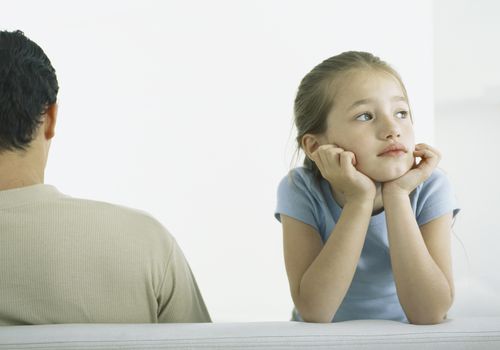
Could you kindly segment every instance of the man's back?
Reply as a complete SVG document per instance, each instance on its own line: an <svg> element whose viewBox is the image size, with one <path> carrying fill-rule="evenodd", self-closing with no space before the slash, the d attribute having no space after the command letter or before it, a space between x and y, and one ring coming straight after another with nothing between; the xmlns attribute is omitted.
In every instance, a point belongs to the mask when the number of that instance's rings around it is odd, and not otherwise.
<svg viewBox="0 0 500 350"><path fill-rule="evenodd" d="M106 203L72 198L64 195L51 186L39 184L32 186L0 191L0 325L62 323L133 323L178 322L209 322L210 318L189 266L172 236L153 218L142 212Z"/></svg>

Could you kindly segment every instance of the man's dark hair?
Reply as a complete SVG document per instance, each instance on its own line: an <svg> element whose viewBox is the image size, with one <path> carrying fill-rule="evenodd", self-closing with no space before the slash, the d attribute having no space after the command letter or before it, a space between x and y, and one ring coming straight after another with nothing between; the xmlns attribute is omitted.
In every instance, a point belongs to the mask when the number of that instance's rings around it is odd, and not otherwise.
<svg viewBox="0 0 500 350"><path fill-rule="evenodd" d="M58 84L55 70L52 66L50 61L41 48L35 43L26 37L23 32L19 31L10 32L6 31L0 31L0 153L6 151L25 150L33 139L42 121L42 117L45 113L48 106L56 102L58 90Z"/></svg>

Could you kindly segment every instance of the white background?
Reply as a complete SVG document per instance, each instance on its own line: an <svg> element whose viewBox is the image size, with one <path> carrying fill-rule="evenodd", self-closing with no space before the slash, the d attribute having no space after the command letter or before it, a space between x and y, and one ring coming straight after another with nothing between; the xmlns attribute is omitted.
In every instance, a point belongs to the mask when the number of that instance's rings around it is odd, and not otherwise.
<svg viewBox="0 0 500 350"><path fill-rule="evenodd" d="M434 28L435 88L435 136L436 144L443 154L441 163L455 187L462 210L455 223L453 246L456 287L456 299L450 315L500 315L500 262L498 254L500 250L500 224L497 218L499 208L500 190L498 183L500 168L498 162L498 150L500 146L500 48L498 44L500 36L500 2L493 0L442 0L434 2Z"/></svg>
<svg viewBox="0 0 500 350"><path fill-rule="evenodd" d="M418 142L434 143L433 48L433 6L431 1L180 1L1 1L0 21L2 29L21 29L44 49L56 68L60 84L58 125L47 170L46 182L73 196L103 200L141 209L155 215L177 239L189 260L214 321L244 321L289 320L292 305L282 255L281 226L273 217L278 182L295 163L293 159L295 132L292 128L292 106L297 87L303 76L322 60L346 50L370 51L391 63L401 74L406 84L412 105Z"/></svg>

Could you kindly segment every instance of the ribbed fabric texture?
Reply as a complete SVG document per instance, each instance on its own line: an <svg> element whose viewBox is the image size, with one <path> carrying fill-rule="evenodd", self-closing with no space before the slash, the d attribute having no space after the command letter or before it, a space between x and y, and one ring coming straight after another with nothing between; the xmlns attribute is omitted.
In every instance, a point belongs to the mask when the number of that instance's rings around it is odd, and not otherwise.
<svg viewBox="0 0 500 350"><path fill-rule="evenodd" d="M62 194L51 185L35 185L0 192L0 325L67 323L145 323L168 322L210 322L210 317L189 266L175 240L160 223L146 213L107 203L73 198Z"/></svg>

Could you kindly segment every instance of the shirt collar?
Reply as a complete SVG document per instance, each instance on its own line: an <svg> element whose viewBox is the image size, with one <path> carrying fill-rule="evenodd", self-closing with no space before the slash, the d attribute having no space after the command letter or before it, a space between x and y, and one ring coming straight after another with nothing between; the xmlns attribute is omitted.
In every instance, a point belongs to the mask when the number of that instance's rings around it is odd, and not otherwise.
<svg viewBox="0 0 500 350"><path fill-rule="evenodd" d="M5 208L17 206L35 201L44 200L63 196L54 186L45 184L37 184L33 185L5 190L0 191L0 208Z"/></svg>

